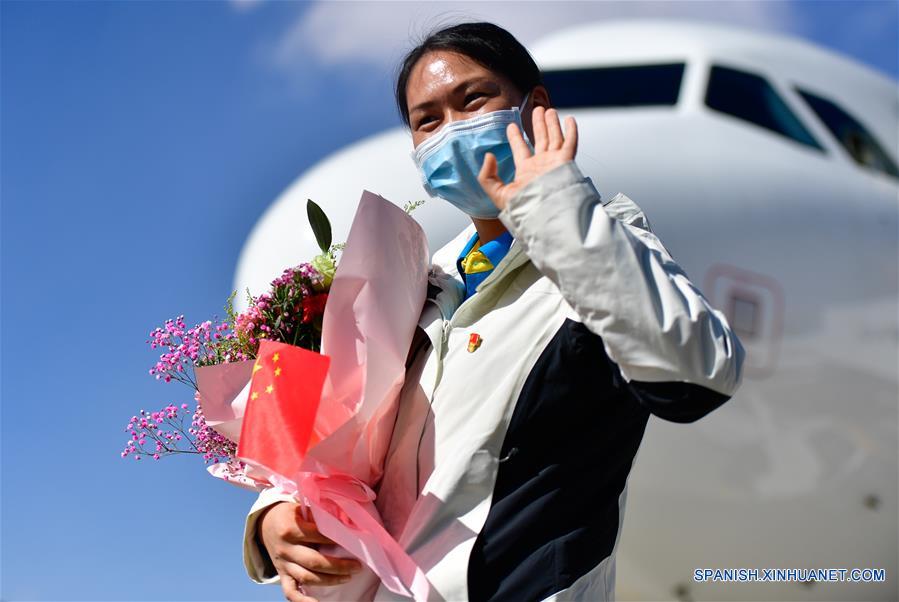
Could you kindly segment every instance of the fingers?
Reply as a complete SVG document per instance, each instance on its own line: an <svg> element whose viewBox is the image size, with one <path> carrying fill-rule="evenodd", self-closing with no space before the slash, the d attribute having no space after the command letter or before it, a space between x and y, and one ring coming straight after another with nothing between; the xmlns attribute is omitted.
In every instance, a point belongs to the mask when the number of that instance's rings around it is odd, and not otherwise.
<svg viewBox="0 0 899 602"><path fill-rule="evenodd" d="M330 544L334 544L334 542L319 532L315 523L303 520L298 515L296 521L296 525L288 529L283 535L284 540L293 543L305 544L307 543Z"/></svg>
<svg viewBox="0 0 899 602"><path fill-rule="evenodd" d="M534 134L534 148L535 152L542 152L547 150L548 146L548 138L546 118L547 113L544 107L538 106L533 109L531 118Z"/></svg>
<svg viewBox="0 0 899 602"><path fill-rule="evenodd" d="M527 144L524 140L521 132L516 123L510 123L507 127L506 133L511 147L514 162L516 167L532 155L531 151ZM535 137L537 136L535 132Z"/></svg>
<svg viewBox="0 0 899 602"><path fill-rule="evenodd" d="M486 153L484 159L481 169L478 175L478 180L484 190L491 199L495 199L499 189L505 184L498 175L498 164L495 156L491 153Z"/></svg>
<svg viewBox="0 0 899 602"><path fill-rule="evenodd" d="M296 563L309 570L318 573L326 573L332 575L343 575L348 576L362 571L362 564L357 560L353 558L342 558L327 556L314 549L300 546L296 548L295 552Z"/></svg>
<svg viewBox="0 0 899 602"><path fill-rule="evenodd" d="M532 120L535 140L534 145L535 152L562 150L569 159L573 159L576 153L578 140L578 133L575 119L571 116L565 117L565 134L563 134L558 112L555 108L545 109L539 106L534 108L532 115ZM510 134L510 145L512 140Z"/></svg>
<svg viewBox="0 0 899 602"><path fill-rule="evenodd" d="M545 113L544 126L548 133L548 139L549 137L547 148L550 150L556 150L561 148L563 142L563 138L557 110L550 108Z"/></svg>
<svg viewBox="0 0 899 602"><path fill-rule="evenodd" d="M316 602L318 601L314 598L307 596L300 591L300 587L297 581L289 575L282 573L280 576L280 583L285 597L288 602Z"/></svg>
<svg viewBox="0 0 899 602"><path fill-rule="evenodd" d="M574 159L577 151L578 139L578 134L576 121L573 116L568 116L566 119L565 140L562 146L563 150L567 153L570 159Z"/></svg>
<svg viewBox="0 0 899 602"><path fill-rule="evenodd" d="M286 563L281 567L293 581L300 585L317 586L331 586L343 584L351 580L352 575L339 575L317 572L296 564L290 563Z"/></svg>
<svg viewBox="0 0 899 602"><path fill-rule="evenodd" d="M327 556L315 549L304 545L294 545L279 549L273 557L273 561L277 564L295 564L314 572L336 575L351 575L362 571L362 564L355 558L342 558Z"/></svg>
<svg viewBox="0 0 899 602"><path fill-rule="evenodd" d="M333 544L334 542L321 534L313 521L305 520L302 515L302 506L298 504L280 502L267 509L260 519L260 526L263 543L267 548L275 548L283 543L300 544L314 543L319 544Z"/></svg>
<svg viewBox="0 0 899 602"><path fill-rule="evenodd" d="M287 553L274 559L280 578L282 589L287 599L292 602L309 602L315 599L306 596L302 590L302 585L319 586L335 586L349 582L354 574L358 573L363 569L362 565L358 560L350 558L339 558L322 555L316 550L302 546L296 546Z"/></svg>

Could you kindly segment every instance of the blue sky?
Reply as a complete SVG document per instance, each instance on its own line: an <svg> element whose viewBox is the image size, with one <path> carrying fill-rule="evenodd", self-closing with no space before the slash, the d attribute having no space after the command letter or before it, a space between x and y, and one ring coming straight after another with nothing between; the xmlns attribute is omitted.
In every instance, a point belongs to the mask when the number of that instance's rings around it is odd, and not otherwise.
<svg viewBox="0 0 899 602"><path fill-rule="evenodd" d="M191 402L191 392L180 385L161 385L146 374L155 357L143 342L151 328L182 312L194 323L218 313L230 290L240 247L265 208L295 178L323 156L355 140L399 123L392 104L391 71L411 32L427 27L438 16L477 16L500 23L527 43L552 30L590 18L637 16L710 19L795 34L844 53L894 78L899 76L896 2L747 2L430 4L255 2L4 2L0 3L0 246L0 317L2 465L2 583L2 600L280 600L280 587L255 585L246 578L241 559L242 523L255 495L206 477L202 462L190 456L138 463L120 459L128 418L140 408L157 409L172 401Z"/></svg>

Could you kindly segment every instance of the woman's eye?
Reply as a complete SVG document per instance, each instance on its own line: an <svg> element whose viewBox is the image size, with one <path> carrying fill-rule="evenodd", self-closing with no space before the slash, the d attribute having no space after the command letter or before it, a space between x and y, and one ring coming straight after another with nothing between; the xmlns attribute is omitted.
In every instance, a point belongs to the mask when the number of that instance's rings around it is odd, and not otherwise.
<svg viewBox="0 0 899 602"><path fill-rule="evenodd" d="M467 105L474 100L480 97L484 96L484 94L480 92L473 92L475 93L468 94L465 98L465 104Z"/></svg>
<svg viewBox="0 0 899 602"><path fill-rule="evenodd" d="M418 121L417 128L421 128L422 127L434 119L431 117L425 117Z"/></svg>

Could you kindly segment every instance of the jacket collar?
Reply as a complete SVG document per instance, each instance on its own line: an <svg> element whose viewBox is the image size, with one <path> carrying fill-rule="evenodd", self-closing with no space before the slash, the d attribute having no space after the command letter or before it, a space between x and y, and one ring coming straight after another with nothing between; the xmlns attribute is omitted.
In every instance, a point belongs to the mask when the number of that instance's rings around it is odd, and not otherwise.
<svg viewBox="0 0 899 602"><path fill-rule="evenodd" d="M436 303L445 319L449 320L463 303L465 290L464 282L458 270L457 261L460 252L477 230L472 222L450 241L433 254L429 274L428 298ZM484 289L492 286L529 261L528 257L520 246L518 239L513 239L511 246L506 254L484 281L480 283L476 289L477 293L465 301L466 305L475 304L484 297L480 294Z"/></svg>

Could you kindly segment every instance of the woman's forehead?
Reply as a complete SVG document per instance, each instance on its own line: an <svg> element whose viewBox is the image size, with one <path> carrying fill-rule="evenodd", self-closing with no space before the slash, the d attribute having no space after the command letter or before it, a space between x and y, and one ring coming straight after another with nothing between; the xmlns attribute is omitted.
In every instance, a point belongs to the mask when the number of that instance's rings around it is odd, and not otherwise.
<svg viewBox="0 0 899 602"><path fill-rule="evenodd" d="M457 52L446 50L440 50L436 51L430 51L421 56L414 66L413 72L428 73L432 74L447 71L458 71L462 72L473 71L488 71L485 67L476 61L466 55Z"/></svg>
<svg viewBox="0 0 899 602"><path fill-rule="evenodd" d="M447 86L453 86L464 80L476 77L480 79L487 78L498 81L501 77L467 56L448 51L432 51L422 56L415 64L409 77L406 94L410 106L414 106L414 101L421 97L428 96Z"/></svg>
<svg viewBox="0 0 899 602"><path fill-rule="evenodd" d="M470 57L452 51L431 51L421 57L412 68L406 88L406 102L410 116L415 108L421 105L448 95L459 86L471 81L492 82L501 87L507 83L506 78L482 65Z"/></svg>

